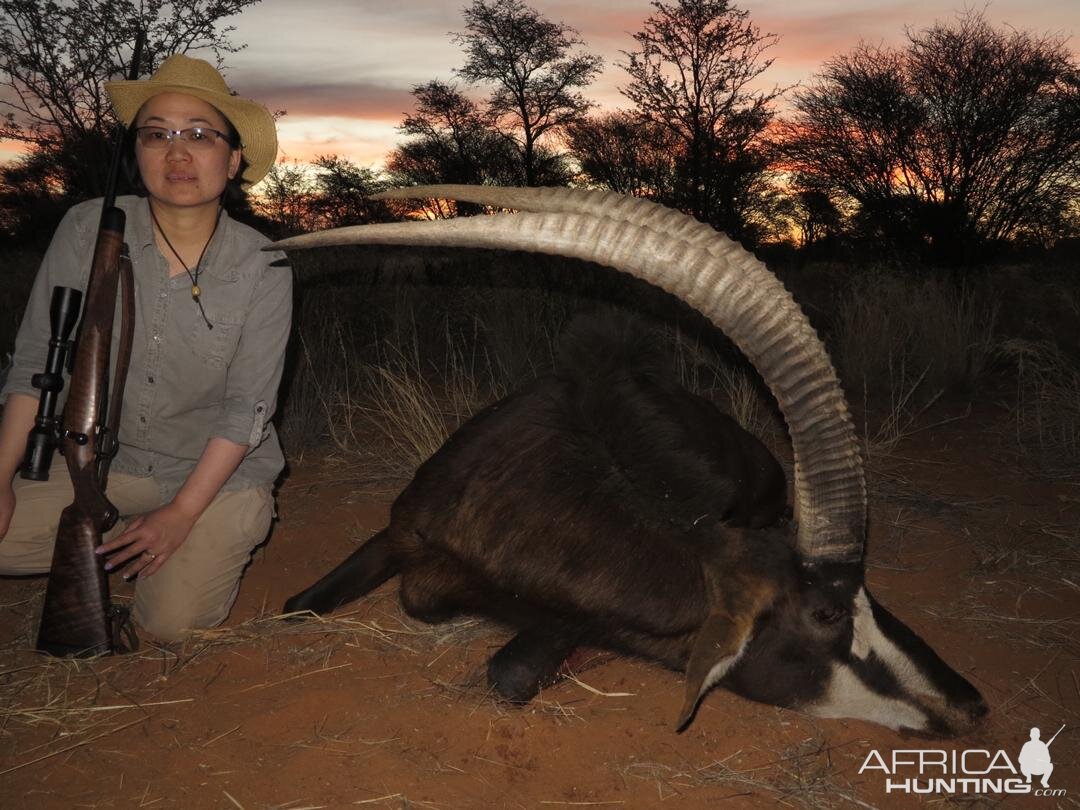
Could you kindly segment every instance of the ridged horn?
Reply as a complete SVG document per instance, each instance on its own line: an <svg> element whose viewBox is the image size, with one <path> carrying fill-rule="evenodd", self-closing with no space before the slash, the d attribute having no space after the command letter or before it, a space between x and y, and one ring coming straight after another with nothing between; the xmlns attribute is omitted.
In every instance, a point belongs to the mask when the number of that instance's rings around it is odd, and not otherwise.
<svg viewBox="0 0 1080 810"><path fill-rule="evenodd" d="M642 225L658 230L672 229L682 238L695 244L709 242L717 237L725 238L711 227L677 210L640 198L605 190L574 189L562 187L515 187L475 186L460 184L433 184L389 189L370 196L373 200L432 199L447 199L499 208L533 212L588 214Z"/></svg>
<svg viewBox="0 0 1080 810"><path fill-rule="evenodd" d="M809 562L861 562L865 538L866 496L860 453L847 406L824 346L789 293L763 264L728 238L684 214L649 202L608 193L560 189L514 189L493 187L433 186L395 190L393 196L451 198L493 206L541 211L429 221L353 226L293 237L271 245L270 249L291 250L362 244L430 245L531 251L573 257L602 264L636 276L675 295L702 313L728 336L752 362L772 392L788 424L794 455L794 484L799 550Z"/></svg>

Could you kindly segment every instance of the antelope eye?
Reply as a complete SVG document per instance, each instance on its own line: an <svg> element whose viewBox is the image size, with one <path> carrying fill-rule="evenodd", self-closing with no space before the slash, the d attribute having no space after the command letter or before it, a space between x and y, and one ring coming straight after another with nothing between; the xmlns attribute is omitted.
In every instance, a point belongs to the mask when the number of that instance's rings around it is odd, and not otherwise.
<svg viewBox="0 0 1080 810"><path fill-rule="evenodd" d="M815 609L812 615L816 622L823 625L832 625L843 619L848 615L848 611L837 604L832 606Z"/></svg>

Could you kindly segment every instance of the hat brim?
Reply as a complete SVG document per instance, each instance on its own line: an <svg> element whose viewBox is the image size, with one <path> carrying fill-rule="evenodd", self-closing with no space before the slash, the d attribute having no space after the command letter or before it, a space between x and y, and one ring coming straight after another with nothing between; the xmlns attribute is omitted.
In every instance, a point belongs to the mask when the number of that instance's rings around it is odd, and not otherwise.
<svg viewBox="0 0 1080 810"><path fill-rule="evenodd" d="M105 87L117 116L126 126L130 126L141 107L152 97L164 93L180 93L198 98L212 105L224 115L240 135L243 153L248 165L241 178L242 186L247 189L263 178L274 164L277 153L277 137L275 119L263 105L233 95L185 85L160 83L143 80L107 82Z"/></svg>

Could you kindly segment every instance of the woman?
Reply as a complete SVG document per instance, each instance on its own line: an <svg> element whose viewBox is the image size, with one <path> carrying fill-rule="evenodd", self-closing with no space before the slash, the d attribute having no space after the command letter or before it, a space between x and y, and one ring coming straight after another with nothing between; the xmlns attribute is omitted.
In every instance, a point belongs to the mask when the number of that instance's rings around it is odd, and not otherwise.
<svg viewBox="0 0 1080 810"><path fill-rule="evenodd" d="M205 61L174 55L149 80L113 82L105 86L119 119L129 126L143 196L120 197L116 204L128 214L125 235L134 269L136 302L135 336L119 431L120 449L111 467L107 496L128 520L124 528L100 547L109 568L136 580L133 614L142 628L163 641L179 640L190 629L218 625L228 615L252 549L266 538L273 515L272 486L284 463L271 421L291 319L291 273L280 255L260 251L269 240L224 214L220 201L231 186L247 187L261 179L273 164L277 147L274 120L262 105L231 95L220 74ZM44 367L49 336L48 302L54 284L85 289L101 206L98 200L73 207L61 222L40 268L17 339L14 362L2 392L6 397L0 443L0 575L48 572L60 511L73 500L64 460L56 457L48 483L15 479L39 398L29 379Z"/></svg>

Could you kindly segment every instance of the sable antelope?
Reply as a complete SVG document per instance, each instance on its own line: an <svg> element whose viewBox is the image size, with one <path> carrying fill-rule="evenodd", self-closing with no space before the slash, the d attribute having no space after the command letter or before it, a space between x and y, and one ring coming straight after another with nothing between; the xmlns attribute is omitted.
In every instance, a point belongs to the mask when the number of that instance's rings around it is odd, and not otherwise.
<svg viewBox="0 0 1080 810"><path fill-rule="evenodd" d="M515 628L516 634L488 663L492 687L510 700L525 701L553 679L566 656L581 644L636 654L686 672L686 692L677 727L688 725L703 694L716 683L748 698L828 717L852 717L935 735L959 735L975 725L988 711L978 691L869 594L864 585L866 498L861 460L847 407L826 351L793 299L764 266L725 236L679 212L606 192L438 186L395 190L384 196L444 198L524 211L441 221L351 227L300 236L272 246L286 250L361 243L456 246L537 251L591 260L643 278L688 302L728 335L756 367L786 418L794 453L794 522L779 521L787 494L783 472L768 450L708 402L680 388L619 329L578 330L554 373L492 405L461 427L421 468L393 505L389 525L320 581L288 600L285 611L328 612L400 573L401 600L408 614L433 623L463 612L484 614Z"/></svg>

